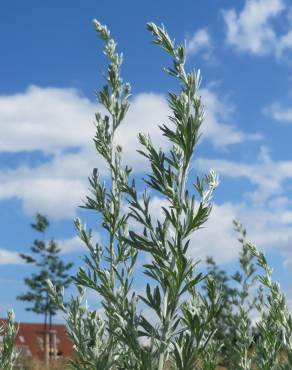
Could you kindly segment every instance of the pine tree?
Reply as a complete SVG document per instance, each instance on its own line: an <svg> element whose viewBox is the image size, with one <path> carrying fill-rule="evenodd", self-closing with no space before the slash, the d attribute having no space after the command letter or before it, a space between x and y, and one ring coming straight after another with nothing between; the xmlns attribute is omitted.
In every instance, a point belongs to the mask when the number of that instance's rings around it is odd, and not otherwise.
<svg viewBox="0 0 292 370"><path fill-rule="evenodd" d="M55 284L57 291L61 291L62 287L66 288L69 286L71 279L67 272L73 265L72 263L64 263L60 258L60 249L55 241L50 239L49 243L45 241L45 234L49 226L49 220L43 215L37 214L35 223L30 226L41 235L41 239L36 239L30 249L32 254L20 254L21 258L27 263L36 267L36 269L31 276L24 279L26 285L30 290L26 293L22 294L17 297L17 299L31 303L31 305L25 309L44 316L44 335L45 351L46 357L48 352L46 334L51 329L53 316L56 315L57 309L58 309L51 299L48 292L47 281L49 278Z"/></svg>

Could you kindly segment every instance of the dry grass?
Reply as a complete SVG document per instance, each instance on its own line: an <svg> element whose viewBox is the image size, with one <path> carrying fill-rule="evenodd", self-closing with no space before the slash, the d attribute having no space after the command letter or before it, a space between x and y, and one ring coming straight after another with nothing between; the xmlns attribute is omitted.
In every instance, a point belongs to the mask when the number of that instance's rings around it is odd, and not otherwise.
<svg viewBox="0 0 292 370"><path fill-rule="evenodd" d="M21 362L21 364L24 370L63 370L68 369L66 360L61 360L51 361L49 365L47 366L41 361L29 359L30 360L25 360Z"/></svg>
<svg viewBox="0 0 292 370"><path fill-rule="evenodd" d="M35 360L27 360L22 363L22 365L24 370L64 370L68 369L67 364L66 366L66 361L59 360L57 361L52 361L49 366L45 366L43 362ZM223 367L218 367L218 369L216 370L227 370L227 368ZM166 370L170 370L170 369L167 365L165 369Z"/></svg>

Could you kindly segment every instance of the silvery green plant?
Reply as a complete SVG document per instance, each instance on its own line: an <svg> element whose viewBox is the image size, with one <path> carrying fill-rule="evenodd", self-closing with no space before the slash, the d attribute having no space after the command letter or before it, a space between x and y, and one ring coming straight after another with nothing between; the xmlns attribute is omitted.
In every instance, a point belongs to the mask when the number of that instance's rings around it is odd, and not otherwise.
<svg viewBox="0 0 292 370"><path fill-rule="evenodd" d="M112 352L108 350L108 339L106 335L106 322L93 310L89 310L85 298L85 292L83 288L79 286L79 293L76 297L72 297L66 307L57 295L54 286L50 285L52 296L59 305L59 307L63 312L65 314L67 326L67 333L73 344L76 354L73 359L70 360L69 364L71 369L77 370L84 369L112 369L114 361L113 360Z"/></svg>
<svg viewBox="0 0 292 370"><path fill-rule="evenodd" d="M256 304L257 300L257 296L252 296L251 291L254 286L257 279L256 272L256 268L254 258L254 256L251 252L249 247L250 243L247 242L246 236L247 232L243 225L236 221L234 221L235 231L240 234L238 240L241 245L241 248L239 253L239 257L240 271L237 271L233 276L233 280L237 282L239 286L236 288L237 294L237 304L241 306L245 305L248 313L252 311Z"/></svg>
<svg viewBox="0 0 292 370"><path fill-rule="evenodd" d="M185 340L180 347L176 346L174 353L175 357L174 361L171 361L173 365L172 369L192 369L215 370L219 362L222 344L216 339L214 335L216 331L215 323L222 307L221 297L221 293L216 282L207 276L207 294L203 296L197 293L197 297L186 302L186 309L183 309L183 323L186 323L185 316L189 320L183 328L184 330L181 335ZM177 357L177 353L182 353L181 356L182 361ZM173 357L171 353L171 358Z"/></svg>
<svg viewBox="0 0 292 370"><path fill-rule="evenodd" d="M208 276L212 278L217 284L220 289L221 293L222 305L219 316L217 317L215 322L212 323L216 332L212 340L213 344L213 348L220 348L220 352L217 363L229 363L231 359L231 352L234 353L231 349L234 344L234 329L232 325L230 325L232 317L234 313L234 305L237 305L237 296L238 292L236 288L229 285L233 278L229 276L226 271L220 268L216 263L212 257L207 257L206 261L207 265L207 270ZM203 283L203 290L207 290L207 284Z"/></svg>
<svg viewBox="0 0 292 370"><path fill-rule="evenodd" d="M185 44L175 45L164 28L148 22L147 27L154 37L154 43L161 47L172 59L172 67L164 69L168 74L178 80L181 90L177 93L168 93L168 102L171 113L169 117L170 123L161 125L160 129L171 145L169 153L153 146L150 136L139 134L139 140L143 148L140 152L149 162L151 171L144 181L147 189L151 190L152 194L157 194L169 205L162 207L163 218L156 221L151 217L151 194L145 191L141 200L135 187L129 188L130 202L130 214L141 227L142 231L130 230L127 240L133 247L150 254L151 261L144 265L144 273L154 281L154 285L147 284L145 296L140 298L159 317L156 326L142 315L140 320L141 334L147 338L158 361L157 370L163 370L168 362L174 369L193 369L202 357L214 332L210 328L210 322L215 318L220 307L220 297L213 281L209 279L208 286L209 299L203 297L197 292L197 288L203 277L201 273L196 272L196 263L187 255L191 245L191 234L202 227L207 220L211 210L212 193L219 183L214 170L202 178L198 178L193 185L189 185L188 176L194 150L200 135L200 129L203 119L203 108L199 94L200 72L185 70L186 56Z"/></svg>
<svg viewBox="0 0 292 370"><path fill-rule="evenodd" d="M235 231L240 234L238 240L241 245L239 256L240 270L236 272L233 276L229 276L224 270L219 268L213 258L209 257L206 259L208 275L216 281L221 290L222 302L222 307L219 315L213 323L216 332L212 342L213 348L217 349L217 360L216 364L226 365L228 369L250 369L251 363L250 351L253 343L253 330L250 315L256 304L257 298L256 294L252 291L256 282L256 268L254 264L254 256L250 253L246 237L246 231L240 223L234 221ZM206 284L204 284L202 289L206 290Z"/></svg>
<svg viewBox="0 0 292 370"><path fill-rule="evenodd" d="M95 118L96 131L94 142L97 153L105 162L109 171L109 181L101 181L99 171L95 168L89 180L91 191L91 195L87 197L83 208L96 212L99 218L107 240L105 244L93 242L91 230L87 230L84 224L78 219L74 220L80 238L88 249L89 255L84 257L86 268L80 268L78 273L74 280L79 290L79 296L73 298L67 307L58 299L55 288L51 285L51 293L65 314L67 320L69 335L73 342L78 355L78 359L70 361L73 369L116 369L122 364L127 365L129 352L127 344L117 339L122 335L121 317L125 322L128 311L133 313L136 321L136 307L137 299L135 294L131 292L134 268L138 251L128 244L125 239L128 234L128 214L123 211L125 199L125 191L128 187L128 180L131 170L122 164L122 148L115 143L115 133L128 111L131 89L128 83L124 84L120 76L121 67L124 57L116 52L116 42L111 38L109 29L95 20L94 25L96 31L105 44L104 53L109 62L105 79L105 84L97 94L97 100L107 113L96 113ZM89 288L97 293L102 306L103 314L98 316L96 312L89 309L84 298L84 288Z"/></svg>
<svg viewBox="0 0 292 370"><path fill-rule="evenodd" d="M96 133L94 140L97 153L106 162L110 176L103 182L99 171L95 168L90 178L91 195L86 198L84 208L95 212L103 230L103 243L94 243L92 231L87 229L80 219L74 220L78 234L88 249L88 255L84 257L86 268L80 268L74 280L79 292L66 306L54 286L50 284L51 295L65 315L68 331L77 355L70 363L71 369L98 370L215 370L221 360L223 347L230 343L228 368L249 370L256 364L259 369L292 369L292 319L288 312L286 303L278 285L271 280L271 272L263 255L246 241L246 232L240 224L236 223L242 246L240 257L241 272L234 275L234 281L238 284L235 290L221 283L217 273L204 275L198 271L197 263L189 257L193 232L202 227L208 219L212 206L212 195L219 182L214 171L193 181L190 171L194 151L200 136L200 129L203 119L203 108L199 94L200 71L186 71L186 48L184 44L175 45L164 28L151 23L146 26L153 36L154 42L172 59L172 66L164 70L179 83L179 91L168 93L169 121L160 126L161 133L168 141L170 148L167 152L154 146L149 135L140 134L139 139L142 149L138 151L146 158L150 167L149 174L144 178L145 192L140 192L134 181L130 181L131 169L122 164L122 149L116 142L116 130L121 125L129 107L130 85L123 83L120 74L122 56L116 52L116 44L106 27L95 21L95 29L105 44L104 53L109 61L105 85L97 94L97 98L106 113L96 113ZM147 255L147 261L144 265L144 274L148 281L145 292L137 298L133 286L133 275L138 253ZM102 307L102 313L88 307L86 300L86 288L95 291ZM254 257L266 274L257 279L260 285L258 297L255 301L252 288L255 283ZM258 340L253 340L251 312L255 307L259 311ZM162 216L157 219L152 213L152 196L159 196L162 202ZM149 319L137 309L138 303L146 306L152 318L156 316L157 320ZM218 324L225 300L229 303L225 307L225 317L230 313L230 319ZM218 331L223 328L233 341L225 341ZM288 355L286 362L280 361L280 353L284 350ZM129 207L124 206L128 200Z"/></svg>
<svg viewBox="0 0 292 370"><path fill-rule="evenodd" d="M0 369L5 370L12 370L15 362L18 356L18 352L15 350L14 345L16 335L18 330L17 326L15 322L14 315L13 311L9 311L7 315L7 320L3 323L0 324L0 335L2 336L2 340L0 352Z"/></svg>
<svg viewBox="0 0 292 370"><path fill-rule="evenodd" d="M234 301L234 307L230 314L229 327L231 340L229 349L225 355L225 365L229 369L239 369L250 370L254 368L266 370L269 369L275 370L286 369L291 369L292 361L292 342L291 338L292 330L292 318L289 312L284 294L281 292L280 285L272 280L272 271L268 265L264 254L246 240L246 231L241 224L235 222L236 229L241 235L239 239L242 246L239 259L241 268L241 272L237 272L233 277L235 281L239 283L237 290L237 301ZM264 273L259 273L255 265L256 260L258 267L262 269ZM252 315L256 315L256 324L252 324ZM258 286L258 291L255 295L254 286Z"/></svg>
<svg viewBox="0 0 292 370"><path fill-rule="evenodd" d="M254 255L250 252L249 245L246 239L246 231L242 224L234 220L235 229L240 235L238 239L241 245L239 256L240 271L238 271L234 274L233 279L237 284L236 289L236 293L233 299L232 311L228 319L229 323L229 332L225 344L226 350L225 357L230 369L249 370L252 362L250 354L253 343L254 334L252 328L251 313L255 308L258 298L253 289L257 280L256 269L254 262Z"/></svg>
<svg viewBox="0 0 292 370"><path fill-rule="evenodd" d="M284 294L281 291L279 283L272 281L272 272L263 253L259 251L253 246L249 245L250 253L256 257L258 266L263 269L263 274L258 276L261 287L259 294L261 298L258 310L260 314L260 318L257 323L258 337L256 342L254 351L255 365L260 369L267 370L292 369L292 342L291 338L292 330L292 318L289 312Z"/></svg>
<svg viewBox="0 0 292 370"><path fill-rule="evenodd" d="M130 85L121 83L120 72L122 57L115 52L116 45L106 27L95 21L96 30L105 44L104 52L110 61L105 85L97 95L98 100L108 114L96 113L96 135L94 139L97 152L105 161L110 171L110 181L102 182L96 168L90 178L92 195L87 198L84 208L96 211L108 236L108 243L104 245L93 245L91 230L87 230L78 218L75 223L79 236L90 252L84 259L88 269L81 268L74 279L80 294L71 300L68 306L63 305L51 283L51 294L67 317L68 331L78 355L76 360L71 361L72 368L95 369L118 369L163 370L167 363L175 369L192 370L210 348L206 369L210 369L215 346L208 346L215 331L210 324L220 310L220 295L213 279L208 279L207 289L208 293L205 297L197 291L197 287L204 277L196 271L196 265L188 256L191 234L205 223L210 213L212 195L219 182L214 171L202 178L197 178L193 185L188 185L188 175L194 150L199 138L199 131L203 118L203 108L198 91L200 83L200 72L185 72L186 49L184 44L176 46L163 27L158 27L152 23L147 24L148 29L154 36L156 43L169 54L173 62L173 67L166 69L167 73L179 80L181 91L177 94L169 93L170 124L159 127L172 146L168 154L154 148L150 137L140 134L139 139L144 149L139 152L148 159L152 172L145 181L146 187L159 194L169 203L169 207L163 207L164 218L155 224L150 215L150 194L145 192L141 200L134 183L129 184L130 168L122 166L121 147L115 144L114 136L129 107ZM136 311L137 297L131 293L133 272L138 251L143 251L151 255L151 262L145 265L145 274L157 283L156 287L147 284L145 296L139 297L159 318L157 326ZM97 316L96 312L89 310L83 300L84 288L90 288L98 293L104 312L103 318ZM128 231L128 217L135 219L143 231L135 230ZM123 201L126 192L130 200L130 213L123 213ZM141 337L146 337L147 345L141 343Z"/></svg>

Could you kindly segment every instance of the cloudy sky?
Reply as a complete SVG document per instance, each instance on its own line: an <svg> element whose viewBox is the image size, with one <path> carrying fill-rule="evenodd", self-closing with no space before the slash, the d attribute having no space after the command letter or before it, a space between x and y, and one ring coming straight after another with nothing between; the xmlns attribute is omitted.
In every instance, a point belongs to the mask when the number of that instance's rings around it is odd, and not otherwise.
<svg viewBox="0 0 292 370"><path fill-rule="evenodd" d="M0 21L0 214L1 223L0 246L0 314L13 305L19 320L37 320L33 315L25 313L25 304L15 301L15 296L24 291L23 278L30 274L30 268L22 264L18 252L27 252L35 236L30 226L36 212L45 213L52 221L47 237L54 237L59 243L65 260L74 261L77 267L85 250L75 235L72 219L78 215L94 228L97 237L101 237L95 216L78 208L88 191L87 177L97 165L104 174L104 166L96 156L92 145L94 112L99 109L94 94L102 82L101 74L106 64L101 52L101 44L93 30L92 19L96 18L108 25L125 56L123 76L134 87L130 111L117 139L124 149L125 161L133 167L135 176L140 177L147 167L142 158L136 156L137 135L140 131L150 133L155 143L167 149L167 144L161 138L157 125L165 122L168 112L165 93L177 86L161 70L169 61L151 42L151 38L145 29L146 21L163 22L176 41L186 39L188 52L188 68L200 69L203 76L201 93L205 107L205 120L202 130L202 139L194 157L191 177L213 168L219 173L221 182L214 198L214 209L206 229L199 231L193 238L192 256L203 261L206 255L211 255L225 268L232 272L236 265L238 246L232 224L232 219L238 219L247 226L249 238L265 251L274 269L275 277L279 279L288 295L292 298L292 196L292 88L292 6L288 0L218 0L144 1L52 0L47 2L10 0L1 2ZM154 198L153 207L158 211L161 204L160 198Z"/></svg>

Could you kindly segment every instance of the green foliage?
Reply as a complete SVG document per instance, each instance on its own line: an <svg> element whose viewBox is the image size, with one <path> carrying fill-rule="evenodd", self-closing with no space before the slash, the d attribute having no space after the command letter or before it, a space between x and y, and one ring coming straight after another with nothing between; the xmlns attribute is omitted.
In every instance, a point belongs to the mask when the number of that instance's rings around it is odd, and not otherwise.
<svg viewBox="0 0 292 370"><path fill-rule="evenodd" d="M53 303L48 294L47 281L49 278L53 282L59 292L62 287L66 288L69 286L71 279L66 272L72 267L73 263L64 263L60 258L60 249L54 240L45 243L45 233L49 225L48 219L44 216L40 214L37 214L35 223L30 226L41 235L42 239L36 239L30 249L32 254L20 254L21 257L26 263L36 267L36 272L32 273L31 277L25 279L25 283L29 290L28 292L17 297L20 300L33 304L29 307L25 309L39 314L43 314L45 318L45 324L47 324L47 317L51 323L51 317L56 314L57 306Z"/></svg>
<svg viewBox="0 0 292 370"><path fill-rule="evenodd" d="M292 317L289 312L284 294L281 292L280 285L276 282L272 282L272 271L268 265L264 254L258 251L253 245L248 245L250 253L257 258L257 264L263 271L263 275L259 275L258 278L261 285L259 289L260 304L258 304L258 310L261 315L261 319L257 323L258 337L255 349L255 362L257 367L264 370L291 369L292 363L292 350L291 341ZM281 361L281 357L284 353L287 357L286 359ZM266 294L264 294L263 289L266 289Z"/></svg>
<svg viewBox="0 0 292 370"><path fill-rule="evenodd" d="M241 244L241 248L239 256L240 271L237 271L232 278L237 283L236 292L236 300L233 301L232 311L229 317L229 326L231 336L227 337L228 338L225 345L226 351L226 361L233 369L235 364L239 370L246 370L251 368L251 359L249 353L253 344L253 336L251 319L250 314L255 307L257 300L257 296L252 290L256 281L254 258L249 249L249 245L246 240L246 231L240 223L234 221L235 229L240 235L238 240Z"/></svg>
<svg viewBox="0 0 292 370"><path fill-rule="evenodd" d="M10 311L7 316L7 320L5 323L1 323L0 330L0 335L2 336L2 340L0 354L0 369L5 370L12 370L15 362L17 358L18 354L16 350L14 350L14 342L18 329L16 324L14 320L14 312Z"/></svg>
<svg viewBox="0 0 292 370"><path fill-rule="evenodd" d="M210 275L215 276L221 284L223 295L223 307L216 323L217 331L216 336L217 342L222 344L221 363L229 369L236 369L249 370L255 366L259 369L290 369L292 363L291 330L292 318L288 310L285 298L278 283L272 281L272 272L267 263L265 256L246 240L246 231L240 223L234 222L236 231L240 233L239 241L241 245L241 250L239 255L240 271L236 272L232 278L237 284L234 288L230 288L230 280L225 271L219 270L212 259L208 259ZM255 263L265 271L263 275L259 274ZM256 323L252 323L252 317L256 317Z"/></svg>

